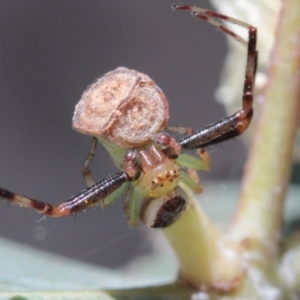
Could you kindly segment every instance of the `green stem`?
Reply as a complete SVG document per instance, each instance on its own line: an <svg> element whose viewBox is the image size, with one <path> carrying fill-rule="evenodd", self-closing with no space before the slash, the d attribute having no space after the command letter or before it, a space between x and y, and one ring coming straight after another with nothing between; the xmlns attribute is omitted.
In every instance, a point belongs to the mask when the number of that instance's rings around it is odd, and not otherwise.
<svg viewBox="0 0 300 300"><path fill-rule="evenodd" d="M280 20L278 25L276 43L271 58L269 73L269 83L261 106L260 117L256 130L254 143L246 166L239 205L231 232L234 237L242 241L243 245L249 249L263 249L268 255L277 253L278 242L282 220L284 199L286 195L290 172L293 147L299 118L300 104L300 24L299 20L300 0L285 0L283 4Z"/></svg>
<svg viewBox="0 0 300 300"><path fill-rule="evenodd" d="M223 236L203 211L189 188L182 184L180 186L186 192L189 203L188 207L183 215L172 225L163 230L173 248L180 263L180 278L186 283L199 289L203 288L217 290L220 292L230 292L237 288L244 278L244 268L242 256L242 249L235 243Z"/></svg>

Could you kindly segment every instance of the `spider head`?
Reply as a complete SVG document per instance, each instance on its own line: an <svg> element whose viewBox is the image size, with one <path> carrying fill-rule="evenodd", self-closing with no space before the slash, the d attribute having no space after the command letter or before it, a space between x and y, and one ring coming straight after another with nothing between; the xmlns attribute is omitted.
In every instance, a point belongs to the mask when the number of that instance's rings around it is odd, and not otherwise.
<svg viewBox="0 0 300 300"><path fill-rule="evenodd" d="M163 228L168 226L177 220L186 207L186 201L179 189L178 184L180 177L180 167L175 161L164 154L160 148L155 145L138 152L139 158L140 177L134 181L132 186L136 193L139 195L141 203L139 211L139 218L146 226L158 228ZM131 152L130 152L124 157L129 159L132 157ZM129 216L129 224L136 226L137 224L131 221ZM131 170L131 164L129 164L129 170ZM134 154L134 161L136 160L136 156ZM131 200L129 198L129 207ZM128 207L126 211L130 211Z"/></svg>
<svg viewBox="0 0 300 300"><path fill-rule="evenodd" d="M142 175L136 183L135 188L144 199L145 197L154 198L161 197L173 191L177 187L179 179L180 169L178 165L175 161L170 159L156 146L153 145L148 148L139 152L142 171Z"/></svg>

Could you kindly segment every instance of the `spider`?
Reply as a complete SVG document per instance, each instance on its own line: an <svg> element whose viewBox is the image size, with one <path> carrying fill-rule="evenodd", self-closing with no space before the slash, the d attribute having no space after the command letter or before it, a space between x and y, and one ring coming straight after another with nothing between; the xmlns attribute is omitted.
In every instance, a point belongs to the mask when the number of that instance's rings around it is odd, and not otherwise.
<svg viewBox="0 0 300 300"><path fill-rule="evenodd" d="M258 55L256 48L257 29L243 22L210 10L188 5L173 5L173 9L191 12L192 16L206 21L217 27L222 32L229 35L247 48L247 58L242 100L242 108L232 115L195 132L192 128L174 127L167 127L168 113L168 105L161 90L154 84L148 76L138 72L124 68L119 68L107 74L89 87L76 107L72 125L75 129L93 136L91 149L82 169L88 188L57 206L11 192L5 189L0 188L0 196L10 202L26 208L31 208L44 215L55 217L61 217L78 213L97 204L104 208L114 203L122 194L126 193L125 208L129 225L133 227L138 226L140 219L147 226L155 228L165 228L175 222L182 214L189 203L182 187L186 186L199 195L202 191L196 170L208 170L210 166L210 159L205 147L233 138L243 133L250 124L253 114L253 88L255 79ZM94 128L94 122L103 122L106 108L100 107L101 115L94 105L84 108L86 97L93 97L95 89L99 86L104 99L113 99L110 105L115 105L115 96L123 91L119 80L132 82L134 93L141 93L141 100L137 102L136 94L133 98L134 102L127 105L123 99L116 110L110 114L105 126L110 123L110 127L100 134ZM101 142L110 154L114 163L121 171L95 183L90 170L90 164L96 152L97 142ZM129 119L122 119L122 112L126 114L135 112L135 117L139 118L140 107L144 102L149 103L153 101L148 98L154 95L159 95L163 100L153 106L155 116L162 117L157 124L150 118L150 126L143 128L144 117L138 120L132 127L126 127ZM221 24L221 20L235 24L248 30L248 42ZM171 131L187 135L178 141L169 134ZM182 150L196 150L199 158L185 154ZM138 138L135 143L130 143L125 139L131 135ZM87 129L80 118L87 113L86 122L91 126ZM126 129L124 134L119 133L119 127L124 125ZM149 90L154 87L155 93ZM147 117L150 110L146 109ZM143 93L138 91L142 89Z"/></svg>

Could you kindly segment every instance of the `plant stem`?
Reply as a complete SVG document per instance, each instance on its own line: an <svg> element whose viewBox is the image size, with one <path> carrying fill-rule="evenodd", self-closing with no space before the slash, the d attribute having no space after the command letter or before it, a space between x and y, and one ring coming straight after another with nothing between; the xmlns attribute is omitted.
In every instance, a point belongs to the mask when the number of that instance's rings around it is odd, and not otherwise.
<svg viewBox="0 0 300 300"><path fill-rule="evenodd" d="M274 49L271 58L269 73L269 81L262 104L254 142L246 165L239 205L231 230L232 235L239 240L249 250L261 249L269 255L277 253L283 212L283 205L289 180L293 147L299 118L300 104L300 24L299 20L300 0L285 0L283 6L277 30L277 36Z"/></svg>
<svg viewBox="0 0 300 300"><path fill-rule="evenodd" d="M181 185L186 193L189 200L189 206L183 215L172 225L164 229L164 231L180 262L180 278L186 283L200 289L214 289L223 292L228 292L234 290L240 283L244 277L244 267L241 252L241 248L235 243L223 236L205 214L189 188Z"/></svg>

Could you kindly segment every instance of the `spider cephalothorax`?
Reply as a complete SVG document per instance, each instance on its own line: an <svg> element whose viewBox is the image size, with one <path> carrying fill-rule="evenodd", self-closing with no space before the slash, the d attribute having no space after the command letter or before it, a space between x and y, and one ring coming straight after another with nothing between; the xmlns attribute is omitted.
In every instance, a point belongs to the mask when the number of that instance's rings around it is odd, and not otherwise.
<svg viewBox="0 0 300 300"><path fill-rule="evenodd" d="M23 207L30 207L43 214L55 217L59 217L74 214L97 204L104 208L115 202L120 196L126 192L125 210L130 226L136 227L140 220L149 227L167 227L179 218L188 204L182 187L186 186L200 195L202 189L195 170L208 170L210 166L209 156L203 147L219 143L242 134L246 129L251 121L253 113L253 89L258 55L256 48L256 28L240 21L220 14L213 11L187 5L174 5L174 10L186 10L191 12L194 17L202 19L212 24L225 33L231 36L238 42L247 47L247 55L245 76L242 100L242 108L233 115L197 131L188 128L176 127L166 127L169 116L167 100L163 93L149 77L142 73L124 68L119 68L106 74L89 87L84 93L76 107L73 119L73 125L74 129L93 136L91 149L82 171L87 184L88 188L77 195L57 206L17 194L0 188L0 196L13 203ZM107 149L115 165L120 169L119 173L109 176L105 179L95 183L92 177L89 166L91 161L95 154L98 141ZM223 26L220 20L226 21L247 29L249 33L248 43L229 29ZM188 134L178 142L165 132L165 127L167 131ZM199 158L182 153L183 150L193 150L197 151Z"/></svg>

